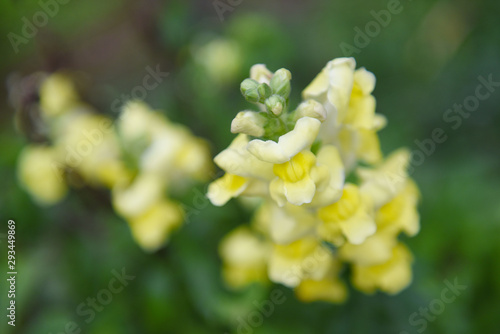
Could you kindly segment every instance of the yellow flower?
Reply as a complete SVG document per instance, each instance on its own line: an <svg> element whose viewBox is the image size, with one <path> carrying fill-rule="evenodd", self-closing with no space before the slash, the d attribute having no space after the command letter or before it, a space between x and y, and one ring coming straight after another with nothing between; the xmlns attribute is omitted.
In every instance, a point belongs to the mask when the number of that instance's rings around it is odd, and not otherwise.
<svg viewBox="0 0 500 334"><path fill-rule="evenodd" d="M275 199L280 206L284 205L284 198L291 203L295 205L301 205L305 203L310 203L315 194L316 188L314 181L310 176L311 170L316 163L316 157L311 151L301 151L289 161L281 164L274 165L273 171L278 177L271 182L270 187L271 196Z"/></svg>
<svg viewBox="0 0 500 334"><path fill-rule="evenodd" d="M412 256L408 249L401 243L395 246L392 251L392 256L389 261L382 264L371 266L353 265L353 278L352 278L354 286L360 290L367 293L372 293L379 289L390 294L395 294L401 291L411 283L412 275L411 266L412 260Z"/></svg>
<svg viewBox="0 0 500 334"><path fill-rule="evenodd" d="M154 174L140 174L128 185L119 185L112 190L112 201L114 209L121 215L126 218L134 218L144 214L148 210L162 200L165 189L163 179Z"/></svg>
<svg viewBox="0 0 500 334"><path fill-rule="evenodd" d="M417 187L413 180L408 179L400 193L389 202L381 207L376 214L376 220L379 228L391 230L395 234L396 234L403 230L409 237L416 235L419 231L420 227L419 222L419 215L417 209L417 205L420 195Z"/></svg>
<svg viewBox="0 0 500 334"><path fill-rule="evenodd" d="M307 209L301 206L297 206L288 204L280 208L271 201L267 201L257 210L253 223L256 228L270 237L273 242L279 244L288 244L302 238L309 236L313 236L319 221L313 211Z"/></svg>
<svg viewBox="0 0 500 334"><path fill-rule="evenodd" d="M237 175L226 173L224 176L211 183L208 188L207 197L211 201L213 205L221 206L228 202L232 198L236 197L243 193L246 189L250 183L249 179Z"/></svg>
<svg viewBox="0 0 500 334"><path fill-rule="evenodd" d="M327 124L338 124L343 120L347 112L354 79L354 71L356 64L354 58L337 58L327 63L327 64L320 73L302 93L304 99L313 99L323 104L327 112Z"/></svg>
<svg viewBox="0 0 500 334"><path fill-rule="evenodd" d="M334 303L341 303L345 301L347 297L347 287L343 282L335 278L326 278L321 280L310 280L310 279L302 281L299 286L295 288L295 293L298 299L304 302L322 301Z"/></svg>
<svg viewBox="0 0 500 334"><path fill-rule="evenodd" d="M173 126L165 129L164 134L155 136L148 146L140 153L139 167L142 172L149 173L154 173L163 176L164 180L179 184L189 179L206 180L212 169L212 165L209 152L208 146L205 141L193 136L184 129Z"/></svg>
<svg viewBox="0 0 500 334"><path fill-rule="evenodd" d="M290 287L296 287L302 280L309 279L320 280L325 278L330 269L333 264L333 259L331 253L321 245L318 239L314 237L306 237L285 245L275 244L269 259L268 268L268 274L270 279L277 283L281 283Z"/></svg>
<svg viewBox="0 0 500 334"><path fill-rule="evenodd" d="M375 87L376 80L375 76L364 68L361 68L353 72L353 84L348 106L348 110L343 121L344 124L349 124L356 128L360 128L371 129L375 122L375 109L376 105L375 98L371 94Z"/></svg>
<svg viewBox="0 0 500 334"><path fill-rule="evenodd" d="M388 156L384 162L380 164L375 168L358 168L357 173L361 181L361 190L370 196L374 201L375 207L379 208L380 207L388 202L398 194L405 186L408 178L407 167L409 163L410 155L409 151L405 149L399 149Z"/></svg>
<svg viewBox="0 0 500 334"><path fill-rule="evenodd" d="M107 188L111 189L118 185L125 184L129 183L133 176L133 173L126 167L124 162L120 160L105 160L97 171L97 177Z"/></svg>
<svg viewBox="0 0 500 334"><path fill-rule="evenodd" d="M203 139L191 135L185 139L183 144L177 153L173 165L174 169L170 174L170 179L178 179L178 175L181 178L191 178L202 181L207 181L211 172L212 172L214 168L212 161L208 143Z"/></svg>
<svg viewBox="0 0 500 334"><path fill-rule="evenodd" d="M18 176L20 181L23 186L38 203L44 205L51 205L60 201L67 194L67 187L63 179L63 175L58 174L62 172L57 154L57 150L47 146L42 146L32 145L24 148L20 155L18 163Z"/></svg>
<svg viewBox="0 0 500 334"><path fill-rule="evenodd" d="M212 80L223 83L230 81L236 77L240 69L242 58L239 48L236 42L226 39L219 38L210 41L196 50L195 55L196 60L206 71Z"/></svg>
<svg viewBox="0 0 500 334"><path fill-rule="evenodd" d="M328 271L325 276L326 277L317 280L313 279L306 279L300 282L300 283L295 289L295 293L298 299L304 302L323 301L335 303L342 303L347 297L347 287L338 277L339 274L342 268L342 263L336 258L332 258L331 262L330 262Z"/></svg>
<svg viewBox="0 0 500 334"><path fill-rule="evenodd" d="M120 159L120 148L117 140L110 126L111 120L106 117L92 113L87 109L81 109L64 116L53 128L53 135L55 143L66 165L78 171L88 183L94 185L113 184L120 180L110 180L106 170ZM123 175L126 176L124 171Z"/></svg>
<svg viewBox="0 0 500 334"><path fill-rule="evenodd" d="M249 142L249 137L244 134L239 134L233 141L228 148L219 153L214 159L215 163L226 172L231 174L238 175L243 177L252 178L268 181L274 179L273 168L273 164L271 163L262 161L250 153L247 149Z"/></svg>
<svg viewBox="0 0 500 334"><path fill-rule="evenodd" d="M398 233L404 232L411 237L419 231L419 219L416 207L419 197L418 190L406 171L410 154L405 150L395 151L384 162L377 133L386 125L386 118L375 113L376 101L372 94L376 82L375 75L363 68L355 69L356 64L353 58L333 59L303 92L304 101L294 110L289 110L289 101L291 73L284 68L272 73L264 65L258 64L251 68L251 78L243 81L240 87L245 100L258 104L259 112L249 111L240 112L233 121L231 132L240 134L227 149L213 160L227 173L209 186L208 196L215 205L223 205L231 198L241 196L258 196L261 203L254 216L251 226L272 245L267 264L267 274L271 281L294 287L298 299L308 302L318 300L336 302L344 301L348 291L338 277L340 267L344 262L353 266L353 282L361 291L372 292L379 289L389 293L396 293L408 285L411 279L411 255L403 245L398 243ZM369 166L357 168L358 182L345 184L345 179L358 165L361 161ZM242 276L248 276L244 269L239 268ZM334 255L328 247L337 247ZM249 136L261 138L249 140Z"/></svg>
<svg viewBox="0 0 500 334"><path fill-rule="evenodd" d="M266 269L269 250L268 243L260 238L246 226L241 226L229 233L222 241L219 248L219 252L223 260L223 276L228 285L234 288L241 288L253 282L264 282L268 281Z"/></svg>
<svg viewBox="0 0 500 334"><path fill-rule="evenodd" d="M204 140L197 138L185 127L171 122L163 115L150 109L147 105L139 101L130 101L124 108L118 122L118 133L130 152L138 158L141 171L148 173L153 173L161 175L167 180L177 183L192 178L203 180L207 179L212 167L208 145Z"/></svg>
<svg viewBox="0 0 500 334"><path fill-rule="evenodd" d="M353 58L339 58L331 61L303 92L304 98L314 100L322 103L327 113L326 121L321 126L319 137L324 143L337 145L339 149L345 165L349 171L359 159L369 163L378 163L382 157L379 141L376 132L385 126L385 118L375 113L375 99L371 94L375 86L375 75L363 68L355 70L355 62Z"/></svg>
<svg viewBox="0 0 500 334"><path fill-rule="evenodd" d="M322 122L324 122L327 116L326 111L322 104L314 100L309 99L303 102L298 106L293 116L295 121L303 117L310 117L315 118Z"/></svg>
<svg viewBox="0 0 500 334"><path fill-rule="evenodd" d="M69 111L80 103L73 81L66 75L62 73L58 73L48 76L42 83L40 89L40 106L44 116L53 117L61 115Z"/></svg>
<svg viewBox="0 0 500 334"><path fill-rule="evenodd" d="M344 172L342 163L337 150L334 146L329 145L321 148L316 157L313 153L307 150L300 152L289 161L281 164L274 165L273 171L277 177L270 184L270 195L276 201L278 205L282 206L287 202L295 205L310 204L309 207L318 207L330 204L338 200L342 193L342 188L344 180Z"/></svg>
<svg viewBox="0 0 500 334"><path fill-rule="evenodd" d="M164 245L173 230L182 224L183 220L183 214L180 206L166 199L162 199L151 206L144 212L138 216L127 219L133 236L136 242L146 251L154 251Z"/></svg>
<svg viewBox="0 0 500 334"><path fill-rule="evenodd" d="M338 242L339 232L342 232L349 242L355 244L360 244L364 242L366 238L375 233L376 227L373 211L369 199L361 193L356 185L348 183L344 187L342 196L339 201L326 207L322 208L318 211L319 216L324 223L320 225L319 232L324 239L334 243Z"/></svg>
<svg viewBox="0 0 500 334"><path fill-rule="evenodd" d="M388 230L378 228L377 232L365 239L364 243L358 244L354 244L347 242L343 244L339 249L339 257L345 261L364 266L378 265L388 261L392 255L392 250L398 241L396 236Z"/></svg>
<svg viewBox="0 0 500 334"><path fill-rule="evenodd" d="M342 195L342 190L344 185L345 173L344 166L340 157L338 149L332 145L325 145L317 152L317 168L313 168L311 175L316 185L316 193L309 206L317 208L329 205L339 200Z"/></svg>
<svg viewBox="0 0 500 334"><path fill-rule="evenodd" d="M209 185L207 196L214 205L221 206L234 197L241 195L252 195L267 196L268 192L268 181L274 177L273 172L273 166L271 163L263 162L248 152L246 148L249 142L248 136L244 134L239 134L233 141L229 147L217 155L214 159L215 163L227 173L224 176L216 180Z"/></svg>
<svg viewBox="0 0 500 334"><path fill-rule="evenodd" d="M233 120L231 124L231 133L242 133L253 136L258 137L263 136L265 132L264 127L266 123L266 118L258 112L250 111L240 111Z"/></svg>
<svg viewBox="0 0 500 334"><path fill-rule="evenodd" d="M146 140L148 144L151 140L153 135L161 134L164 127L165 120L161 115L156 112L154 112L143 102L135 100L136 101L129 101L123 108L117 121L117 130L121 138L128 144L132 144L135 142L133 141Z"/></svg>
<svg viewBox="0 0 500 334"><path fill-rule="evenodd" d="M419 196L418 190L414 182L408 179L405 188L395 197L376 212L375 218L377 225L377 230L375 234L367 238L362 244L356 245L350 243L346 243L339 248L339 256L346 261L361 265L375 265L383 263L389 260L392 255L392 249L397 243L397 236L402 230L409 236L413 236L419 232L419 217L416 208Z"/></svg>

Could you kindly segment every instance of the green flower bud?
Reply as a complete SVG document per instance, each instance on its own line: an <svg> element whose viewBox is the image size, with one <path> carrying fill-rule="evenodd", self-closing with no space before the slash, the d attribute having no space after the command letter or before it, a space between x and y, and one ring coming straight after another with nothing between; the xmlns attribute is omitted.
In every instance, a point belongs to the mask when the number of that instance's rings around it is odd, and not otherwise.
<svg viewBox="0 0 500 334"><path fill-rule="evenodd" d="M291 78L291 72L283 68L276 71L271 79L270 84L272 90L274 94L278 94L285 98L288 98L290 94L291 88L290 82Z"/></svg>
<svg viewBox="0 0 500 334"><path fill-rule="evenodd" d="M274 94L265 101L265 103L267 111L275 115L275 116L279 116L284 110L286 106L286 100L282 96Z"/></svg>
<svg viewBox="0 0 500 334"><path fill-rule="evenodd" d="M260 100L260 96L258 90L259 83L256 81L252 79L246 79L241 83L240 88L241 92L247 101L252 102L257 102Z"/></svg>
<svg viewBox="0 0 500 334"><path fill-rule="evenodd" d="M264 102L272 93L271 88L266 83L262 83L258 85L257 90L259 94L260 100L259 98L259 102L264 103Z"/></svg>

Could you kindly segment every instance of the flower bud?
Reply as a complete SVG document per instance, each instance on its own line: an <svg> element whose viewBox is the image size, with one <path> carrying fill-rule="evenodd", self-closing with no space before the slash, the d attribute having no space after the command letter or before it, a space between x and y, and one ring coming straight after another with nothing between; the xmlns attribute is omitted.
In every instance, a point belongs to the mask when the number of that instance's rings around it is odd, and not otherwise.
<svg viewBox="0 0 500 334"><path fill-rule="evenodd" d="M282 96L274 94L265 101L266 108L268 112L270 112L276 116L278 116L282 113L285 108L286 104L286 101Z"/></svg>
<svg viewBox="0 0 500 334"><path fill-rule="evenodd" d="M255 80L260 83L264 83L269 84L271 78L273 74L267 68L264 64L256 64L251 67L250 72L250 78Z"/></svg>
<svg viewBox="0 0 500 334"><path fill-rule="evenodd" d="M270 87L266 83L262 83L258 85L257 90L259 94L259 102L263 103L267 98L271 96L272 92Z"/></svg>
<svg viewBox="0 0 500 334"><path fill-rule="evenodd" d="M238 113L231 123L231 133L242 133L256 137L260 137L264 135L264 126L267 120L264 116L257 112L249 111L243 111Z"/></svg>
<svg viewBox="0 0 500 334"><path fill-rule="evenodd" d="M322 104L314 100L308 100L301 103L297 108L295 112L295 120L299 119L303 117L310 117L318 119L322 122L326 120L326 111Z"/></svg>
<svg viewBox="0 0 500 334"><path fill-rule="evenodd" d="M287 99L289 95L291 90L290 79L291 81L291 72L283 68L276 71L271 79L270 84L271 87L274 94L277 94L282 96Z"/></svg>
<svg viewBox="0 0 500 334"><path fill-rule="evenodd" d="M252 79L246 79L241 83L240 88L241 92L247 101L252 102L258 102L260 98L259 93L257 89L259 85L260 84L256 81Z"/></svg>

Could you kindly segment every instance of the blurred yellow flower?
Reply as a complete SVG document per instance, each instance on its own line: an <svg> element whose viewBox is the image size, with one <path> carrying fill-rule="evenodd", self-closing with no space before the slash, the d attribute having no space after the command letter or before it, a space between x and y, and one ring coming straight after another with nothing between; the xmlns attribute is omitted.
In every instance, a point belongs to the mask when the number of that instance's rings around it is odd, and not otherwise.
<svg viewBox="0 0 500 334"><path fill-rule="evenodd" d="M392 251L392 257L386 263L371 266L353 265L353 284L359 289L367 293L372 293L379 289L390 294L396 294L408 286L412 279L411 268L412 256L408 249L401 243L395 246Z"/></svg>
<svg viewBox="0 0 500 334"><path fill-rule="evenodd" d="M51 147L38 145L31 145L24 148L20 155L18 163L18 175L21 185L26 189L36 202L42 205L51 205L60 201L67 194L67 187L64 181L64 176L60 173L65 172L61 169L61 165L58 161L57 151Z"/></svg>
<svg viewBox="0 0 500 334"><path fill-rule="evenodd" d="M40 106L51 146L27 146L21 155L18 164L20 182L39 204L51 205L60 200L66 193L66 170L76 173L89 187L108 188L111 192L113 209L129 223L134 240L146 251L153 251L164 245L173 229L180 226L185 217L181 204L169 199L169 190L181 193L194 181L206 181L213 169L207 142L196 137L185 127L171 122L159 112L154 111L141 101L127 102L115 125L109 117L101 115L80 100L73 83L67 74L55 73L47 77L42 83L40 89Z"/></svg>
<svg viewBox="0 0 500 334"><path fill-rule="evenodd" d="M245 226L241 226L231 232L222 240L219 248L219 252L224 262L223 271L223 275L228 285L234 288L240 288L254 282L265 282L268 280L266 270L269 253L269 246L267 242L259 238L255 233Z"/></svg>
<svg viewBox="0 0 500 334"><path fill-rule="evenodd" d="M342 196L338 202L322 208L318 212L319 216L324 223L320 225L319 232L320 236L325 240L333 242L337 239L338 232L341 231L350 243L355 244L360 244L364 242L366 238L375 233L376 229L376 225L373 211L370 200L361 193L356 185L348 183L344 187Z"/></svg>
<svg viewBox="0 0 500 334"><path fill-rule="evenodd" d="M303 238L286 245L274 244L271 254L269 258L268 269L269 278L273 281L291 287L295 287L299 285L302 280L309 279L319 280L325 278L333 264L331 255L327 249L321 244L317 238L312 236Z"/></svg>
<svg viewBox="0 0 500 334"><path fill-rule="evenodd" d="M242 56L238 44L234 41L222 38L218 38L210 41L195 50L195 59L205 70L212 81L223 83L228 82L234 79L237 75L242 63Z"/></svg>
<svg viewBox="0 0 500 334"><path fill-rule="evenodd" d="M74 83L68 75L63 73L54 73L46 78L41 84L39 93L40 97L40 107L43 115L49 118L52 117L58 116L69 111L79 103L79 98Z"/></svg>
<svg viewBox="0 0 500 334"><path fill-rule="evenodd" d="M128 222L135 240L144 250L151 252L156 250L165 244L173 230L181 225L183 221L183 215L182 210L179 205L172 202L166 199L162 199L151 206L143 213L128 220Z"/></svg>

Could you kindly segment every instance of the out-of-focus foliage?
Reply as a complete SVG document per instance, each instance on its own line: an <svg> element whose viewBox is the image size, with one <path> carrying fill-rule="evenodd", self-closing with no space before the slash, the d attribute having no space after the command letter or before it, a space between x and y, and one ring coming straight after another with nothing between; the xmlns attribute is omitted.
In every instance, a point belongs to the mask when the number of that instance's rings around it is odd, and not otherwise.
<svg viewBox="0 0 500 334"><path fill-rule="evenodd" d="M238 87L253 63L265 63L273 71L283 66L293 72L292 91L305 87L329 59L344 56L339 45L343 42L353 45L357 27L364 31L366 23L375 20L370 12L386 9L389 1L245 1L225 13L222 22L210 1L93 1L61 3L58 13L15 53L6 36L10 31L20 35L24 17L30 20L41 8L38 2L4 1L0 3L2 40L0 72L6 89L1 90L0 137L0 220L3 234L8 219L16 220L17 310L16 329L8 326L2 314L1 333L62 333L68 321L75 321L84 333L211 333L238 332L238 326L267 298L274 287L253 286L236 295L223 285L217 246L223 236L250 217L246 205L233 201L222 209L214 208L204 196L205 186L194 187L181 200L189 206L190 222L174 233L168 247L153 254L146 254L135 244L125 221L113 213L109 196L86 188L68 194L64 201L50 208L39 208L19 186L15 168L22 146L39 140L23 121L37 97L29 81L15 91L22 77L35 72L68 69L80 73L85 100L110 117L116 118L111 105L141 84L149 66L171 73L158 87L147 92L146 102L156 109L167 110L166 117L189 127L198 135L213 143L212 152L219 152L229 144L233 136L227 130L236 113L251 106L241 100ZM377 75L377 111L386 116L391 125L379 133L384 154L402 146L421 151L417 143L432 138L433 129L442 128L448 139L436 144L432 154L422 153L425 159L412 173L422 192L420 235L407 241L415 256L413 284L397 296L352 294L344 305L303 304L284 288L285 302L276 306L272 315L263 318L263 324L252 329L254 333L384 333L415 332L422 327L409 324L409 317L440 297L448 279L468 287L432 321L428 321L425 333L494 333L500 302L500 242L500 174L499 144L500 140L500 90L496 90L469 115L450 123L442 119L447 110L474 95L480 76L500 82L500 27L498 23L499 3L493 0L475 1L425 0L401 2L403 10L359 51L355 60ZM136 278L88 323L77 312L77 306L107 287L114 270L124 269ZM6 280L0 280L0 309L6 310ZM0 235L1 268L6 268L4 235ZM231 52L227 66L221 66L217 54ZM224 73L206 69L208 61L217 62ZM197 55L200 49L211 55L201 61Z"/></svg>

